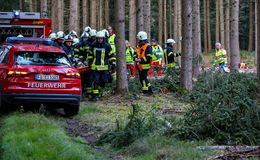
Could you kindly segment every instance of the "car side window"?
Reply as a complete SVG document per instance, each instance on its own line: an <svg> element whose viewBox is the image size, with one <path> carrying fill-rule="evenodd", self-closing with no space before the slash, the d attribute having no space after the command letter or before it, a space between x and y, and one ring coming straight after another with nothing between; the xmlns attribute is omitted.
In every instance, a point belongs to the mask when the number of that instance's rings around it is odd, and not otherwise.
<svg viewBox="0 0 260 160"><path fill-rule="evenodd" d="M0 49L0 64L6 64L8 59L9 51L9 49L5 47L4 47Z"/></svg>

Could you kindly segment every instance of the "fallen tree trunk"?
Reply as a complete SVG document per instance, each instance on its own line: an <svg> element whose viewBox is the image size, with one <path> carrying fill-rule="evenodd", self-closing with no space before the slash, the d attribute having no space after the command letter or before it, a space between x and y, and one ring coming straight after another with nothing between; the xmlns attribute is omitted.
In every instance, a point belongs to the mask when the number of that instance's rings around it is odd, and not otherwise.
<svg viewBox="0 0 260 160"><path fill-rule="evenodd" d="M236 151L244 151L256 149L260 147L260 146L227 146L223 145L221 146L199 146L196 148L201 149L208 149L217 150L221 150Z"/></svg>
<svg viewBox="0 0 260 160"><path fill-rule="evenodd" d="M260 156L260 147L258 147L258 148L250 150L244 151L231 152L224 154L221 155L213 158L209 160L220 160L218 159L222 160L233 159L231 160L240 159L255 158L259 158Z"/></svg>
<svg viewBox="0 0 260 160"><path fill-rule="evenodd" d="M223 154L210 159L211 160L216 160L220 159L224 160L229 159L238 159L255 158L260 157L260 146L199 146L196 148L201 149L205 149L220 150L224 150L228 152L228 153Z"/></svg>

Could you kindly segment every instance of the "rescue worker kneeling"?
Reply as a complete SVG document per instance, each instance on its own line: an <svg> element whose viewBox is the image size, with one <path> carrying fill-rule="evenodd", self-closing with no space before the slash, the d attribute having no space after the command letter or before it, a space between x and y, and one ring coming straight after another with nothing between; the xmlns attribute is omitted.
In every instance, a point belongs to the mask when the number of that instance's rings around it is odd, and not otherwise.
<svg viewBox="0 0 260 160"><path fill-rule="evenodd" d="M92 96L92 100L96 101L100 98L102 94L101 89L105 88L105 83L111 82L112 78L109 72L110 69L115 71L115 68L116 60L111 47L109 44L104 41L105 36L104 32L101 31L97 33L96 38L97 39L91 46L90 53L88 57L90 66L91 66L91 76L93 81L93 85L92 92L93 92Z"/></svg>
<svg viewBox="0 0 260 160"><path fill-rule="evenodd" d="M136 56L135 60L137 63L137 69L138 67L140 81L142 85L142 89L143 93L149 95L153 94L152 88L150 83L147 78L149 69L151 68L152 58L151 56L152 52L152 48L147 39L147 33L142 31L140 31L137 35L137 37L139 40L136 50Z"/></svg>

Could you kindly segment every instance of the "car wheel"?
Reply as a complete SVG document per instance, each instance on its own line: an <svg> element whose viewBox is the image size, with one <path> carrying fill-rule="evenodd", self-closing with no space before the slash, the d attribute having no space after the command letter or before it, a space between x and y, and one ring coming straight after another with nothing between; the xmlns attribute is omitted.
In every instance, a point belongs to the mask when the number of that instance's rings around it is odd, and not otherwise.
<svg viewBox="0 0 260 160"><path fill-rule="evenodd" d="M78 114L79 110L79 104L77 105L68 105L65 107L64 108L65 115L69 117L73 116L77 114Z"/></svg>

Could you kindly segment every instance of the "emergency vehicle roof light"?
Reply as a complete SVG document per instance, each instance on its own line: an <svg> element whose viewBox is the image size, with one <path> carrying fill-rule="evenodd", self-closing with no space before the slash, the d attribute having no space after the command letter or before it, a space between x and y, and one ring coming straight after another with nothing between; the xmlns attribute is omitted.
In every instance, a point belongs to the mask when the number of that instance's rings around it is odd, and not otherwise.
<svg viewBox="0 0 260 160"><path fill-rule="evenodd" d="M40 44L47 45L51 46L52 45L52 41L50 39L40 38L34 38L18 37L9 37L6 39L6 43L18 43L33 44Z"/></svg>
<svg viewBox="0 0 260 160"><path fill-rule="evenodd" d="M13 13L14 18L20 18L20 10L14 10Z"/></svg>

